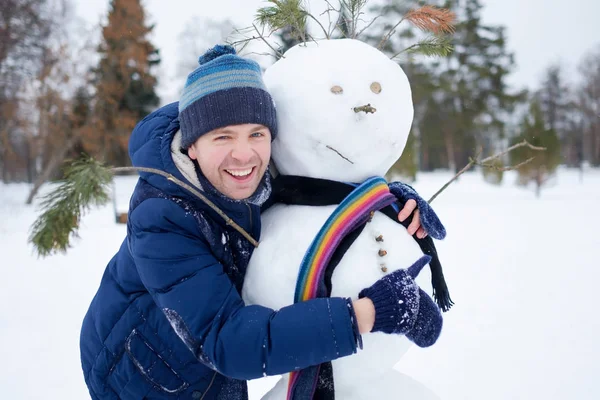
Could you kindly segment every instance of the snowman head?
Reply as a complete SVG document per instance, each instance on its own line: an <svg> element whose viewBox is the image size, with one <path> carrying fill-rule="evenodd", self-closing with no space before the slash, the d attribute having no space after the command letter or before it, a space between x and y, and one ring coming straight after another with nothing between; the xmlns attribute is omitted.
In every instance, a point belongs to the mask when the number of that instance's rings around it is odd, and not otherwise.
<svg viewBox="0 0 600 400"><path fill-rule="evenodd" d="M265 83L277 107L279 134L273 143L272 157L279 173L348 182L361 182L372 176L383 176L403 152L409 133L413 117L413 105L410 85L402 68L378 50L360 41L351 39L339 39L304 43L290 49L285 56L267 69L264 76Z"/></svg>

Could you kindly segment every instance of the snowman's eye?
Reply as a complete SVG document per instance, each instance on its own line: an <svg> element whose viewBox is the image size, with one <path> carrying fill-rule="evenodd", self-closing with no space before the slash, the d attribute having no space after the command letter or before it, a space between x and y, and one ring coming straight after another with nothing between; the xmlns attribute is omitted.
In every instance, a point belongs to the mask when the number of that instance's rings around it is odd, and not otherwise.
<svg viewBox="0 0 600 400"><path fill-rule="evenodd" d="M373 82L370 86L371 91L376 94L379 94L382 90L381 84L378 82Z"/></svg>
<svg viewBox="0 0 600 400"><path fill-rule="evenodd" d="M343 92L343 91L342 87L338 85L335 85L330 88L331 92L337 95L338 94L342 94Z"/></svg>

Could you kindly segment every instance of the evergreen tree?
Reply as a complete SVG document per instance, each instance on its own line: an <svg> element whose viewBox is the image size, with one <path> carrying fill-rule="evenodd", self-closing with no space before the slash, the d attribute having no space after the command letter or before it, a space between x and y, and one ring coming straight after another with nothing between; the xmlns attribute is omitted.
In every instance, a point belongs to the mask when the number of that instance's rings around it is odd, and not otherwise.
<svg viewBox="0 0 600 400"><path fill-rule="evenodd" d="M87 152L103 161L116 165L124 165L128 164L127 148L129 136L136 123L154 109L160 103L155 91L157 80L152 74L152 68L160 62L158 51L149 41L147 37L154 27L146 25L144 10L139 0L111 0L107 25L102 28L102 40L99 50L101 58L98 66L95 70L95 87L96 91L91 128L83 141Z"/></svg>
<svg viewBox="0 0 600 400"><path fill-rule="evenodd" d="M455 26L455 32L450 38L453 50L443 59L413 67L414 61L408 58L402 64L408 75L415 94L415 125L419 133L420 165L423 170L446 168L456 171L468 163L469 157L475 155L477 147L483 146L485 155L495 151L499 139L503 138L507 116L524 96L520 93L510 94L506 86L506 79L514 64L513 55L506 50L506 40L503 27L483 25L480 16L482 6L480 0L454 0L437 3L456 13L458 22ZM383 6L375 7L373 11L383 16L386 22L385 29L392 27L407 10L418 6L418 1L392 1ZM397 33L387 41L382 50L389 54L397 54L402 48L419 39L419 33L409 25L396 27ZM424 43L435 43L435 36ZM428 46L424 46L421 50L427 55Z"/></svg>
<svg viewBox="0 0 600 400"><path fill-rule="evenodd" d="M537 92L537 97L539 98L541 111L545 122L547 126L555 131L560 139L562 156L567 165L572 166L579 166L581 162L581 132L576 122L574 102L572 99L572 92L569 85L565 81L563 69L560 64L549 65L545 72L540 88Z"/></svg>
<svg viewBox="0 0 600 400"><path fill-rule="evenodd" d="M526 139L532 146L545 147L545 151L534 153L526 147L519 148L510 153L511 164L517 164L523 162L530 157L534 157L532 161L522 166L518 170L520 184L526 185L532 182L535 183L536 195L539 196L542 187L554 173L561 160L560 151L560 142L555 130L547 126L544 121L544 117L541 108L539 98L534 98L531 100L529 113L524 117L521 126L521 134L511 140L513 145Z"/></svg>
<svg viewBox="0 0 600 400"><path fill-rule="evenodd" d="M56 27L54 23L53 16L47 0L1 0L0 5L0 175L3 182L17 181L26 178L31 178L31 166L28 160L33 153L32 147L24 134L24 127L27 123L26 119L21 117L23 102L22 87L33 81L32 77L38 74L41 68L40 64L49 37ZM23 158L23 153L29 155ZM25 146L28 150L22 151Z"/></svg>
<svg viewBox="0 0 600 400"><path fill-rule="evenodd" d="M522 93L510 94L506 84L506 79L514 66L514 55L507 51L504 27L483 25L480 14L482 7L480 0L449 1L448 6L457 13L459 22L456 27L456 32L453 38L454 50L447 63L440 72L439 99L436 106L451 120L445 119L443 128L448 158L448 166L454 170L460 169L476 151L476 147L482 146L484 155L495 152L498 140L504 138L507 115L513 112L515 105L524 98Z"/></svg>
<svg viewBox="0 0 600 400"><path fill-rule="evenodd" d="M585 55L579 65L579 71L581 75L582 82L577 91L577 104L580 112L582 139L582 148L583 156L587 162L594 166L600 166L600 46Z"/></svg>
<svg viewBox="0 0 600 400"><path fill-rule="evenodd" d="M435 112L434 95L437 89L436 77L432 73L441 61L435 58L428 63L416 60L413 54L417 53L428 55L446 56L450 50L447 43L447 38L441 35L428 36L406 20L410 12L419 9L422 5L420 1L393 0L382 5L377 5L369 9L371 13L379 16L378 23L368 30L364 36L366 42L381 49L380 50L391 57L402 55L398 61L408 77L411 84L414 108L414 118L411 134L405 150L400 158L393 168L394 173L410 178L416 176L416 170L422 168L427 169L445 163L438 158L444 155L444 144L439 127L441 123L441 114Z"/></svg>
<svg viewBox="0 0 600 400"><path fill-rule="evenodd" d="M88 123L91 116L92 108L92 97L85 86L81 86L76 91L72 101L71 122L71 136L75 139L71 151L68 153L67 158L77 158L86 152L82 141L82 137L88 136L92 133L84 134L84 133L89 127Z"/></svg>

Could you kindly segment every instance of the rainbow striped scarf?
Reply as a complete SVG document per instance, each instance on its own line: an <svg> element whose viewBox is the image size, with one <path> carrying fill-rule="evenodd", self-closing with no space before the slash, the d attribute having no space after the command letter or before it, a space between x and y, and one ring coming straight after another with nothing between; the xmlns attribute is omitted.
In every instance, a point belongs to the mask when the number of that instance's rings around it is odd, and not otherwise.
<svg viewBox="0 0 600 400"><path fill-rule="evenodd" d="M365 181L351 192L333 212L320 230L308 249L302 261L296 286L294 302L296 303L328 295L324 283L324 274L333 254L345 236L370 219L373 213L393 203L396 199L390 192L386 181L379 177L374 177ZM316 388L319 370L318 366L299 371L291 371L288 387L287 400L295 400L307 393L295 393L300 379L312 379L312 391L309 396L311 400ZM307 387L304 383L301 387Z"/></svg>

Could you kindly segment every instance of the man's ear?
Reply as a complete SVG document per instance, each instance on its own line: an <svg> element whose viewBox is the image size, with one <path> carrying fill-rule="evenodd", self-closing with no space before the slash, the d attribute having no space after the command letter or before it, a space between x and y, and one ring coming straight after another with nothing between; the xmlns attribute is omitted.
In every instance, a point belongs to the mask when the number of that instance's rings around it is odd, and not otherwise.
<svg viewBox="0 0 600 400"><path fill-rule="evenodd" d="M195 144L194 144L188 148L187 153L189 158L196 161L197 157L195 150Z"/></svg>

